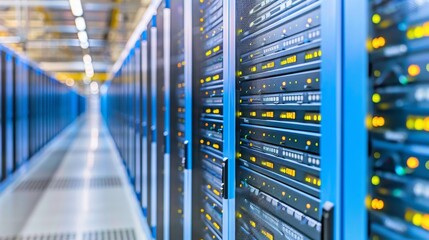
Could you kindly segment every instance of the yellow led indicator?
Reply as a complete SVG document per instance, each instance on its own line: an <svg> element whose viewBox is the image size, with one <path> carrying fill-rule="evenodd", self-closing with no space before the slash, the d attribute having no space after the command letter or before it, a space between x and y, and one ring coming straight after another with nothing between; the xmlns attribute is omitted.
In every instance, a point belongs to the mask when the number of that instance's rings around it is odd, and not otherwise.
<svg viewBox="0 0 429 240"><path fill-rule="evenodd" d="M273 118L274 118L274 112L271 111L269 112L262 113L262 117Z"/></svg>
<svg viewBox="0 0 429 240"><path fill-rule="evenodd" d="M256 228L256 223L254 221L250 220L249 222L252 227L255 228Z"/></svg>
<svg viewBox="0 0 429 240"><path fill-rule="evenodd" d="M379 185L380 183L380 178L377 176L373 176L371 179L371 183L375 186Z"/></svg>
<svg viewBox="0 0 429 240"><path fill-rule="evenodd" d="M381 72L379 70L375 70L374 73L375 78L376 77L380 77L381 76Z"/></svg>
<svg viewBox="0 0 429 240"><path fill-rule="evenodd" d="M252 156L251 155L250 159L252 162L256 162L256 157Z"/></svg>
<svg viewBox="0 0 429 240"><path fill-rule="evenodd" d="M425 164L425 167L428 171L429 169L429 159Z"/></svg>
<svg viewBox="0 0 429 240"><path fill-rule="evenodd" d="M374 118L373 116L372 122L372 126L376 128L379 127L383 127L385 124L385 119L382 117L375 116Z"/></svg>
<svg viewBox="0 0 429 240"><path fill-rule="evenodd" d="M290 176L295 177L296 175L296 171L293 169L285 167L281 167L280 169L280 173L281 172Z"/></svg>
<svg viewBox="0 0 429 240"><path fill-rule="evenodd" d="M416 118L414 124L415 130L421 131L422 129L423 131L424 126L424 122L422 118Z"/></svg>
<svg viewBox="0 0 429 240"><path fill-rule="evenodd" d="M381 16L378 14L374 14L372 18L373 23L375 24L379 24L381 21Z"/></svg>
<svg viewBox="0 0 429 240"><path fill-rule="evenodd" d="M219 223L218 225L215 221L213 224L215 227L215 228L219 230L220 228Z"/></svg>
<svg viewBox="0 0 429 240"><path fill-rule="evenodd" d="M213 76L213 80L219 80L220 76L218 73L217 75Z"/></svg>
<svg viewBox="0 0 429 240"><path fill-rule="evenodd" d="M261 233L269 240L274 240L274 239L273 235L265 230L261 230Z"/></svg>
<svg viewBox="0 0 429 240"><path fill-rule="evenodd" d="M262 161L262 165L272 169L274 168L274 164L272 162L266 161Z"/></svg>
<svg viewBox="0 0 429 240"><path fill-rule="evenodd" d="M382 200L380 200L376 198L374 198L371 202L371 208L375 210L382 210L384 207L384 201Z"/></svg>
<svg viewBox="0 0 429 240"><path fill-rule="evenodd" d="M419 160L415 157L409 157L407 160L407 167L411 169L414 169L418 167L419 165Z"/></svg>
<svg viewBox="0 0 429 240"><path fill-rule="evenodd" d="M294 112L283 112L280 114L280 118L284 119L288 119L295 120L296 118L296 113Z"/></svg>
<svg viewBox="0 0 429 240"><path fill-rule="evenodd" d="M376 93L374 93L372 97L372 101L375 103L379 103L381 101L381 97L380 94Z"/></svg>
<svg viewBox="0 0 429 240"><path fill-rule="evenodd" d="M420 213L416 213L416 215L415 213L412 219L412 223L417 226L420 226L422 222L422 218L423 219L421 214Z"/></svg>
<svg viewBox="0 0 429 240"><path fill-rule="evenodd" d="M385 38L380 36L381 37L374 38L372 41L372 47L375 49L377 49L385 46L386 44L386 40Z"/></svg>
<svg viewBox="0 0 429 240"><path fill-rule="evenodd" d="M263 67L261 67L263 70L268 69L275 67L275 62L271 62L267 63L261 66Z"/></svg>
<svg viewBox="0 0 429 240"><path fill-rule="evenodd" d="M288 57L280 62L281 65L285 65L290 64L297 62L297 56L295 55Z"/></svg>
<svg viewBox="0 0 429 240"><path fill-rule="evenodd" d="M215 53L219 51L220 50L220 46L216 46L213 50L214 53L215 51Z"/></svg>

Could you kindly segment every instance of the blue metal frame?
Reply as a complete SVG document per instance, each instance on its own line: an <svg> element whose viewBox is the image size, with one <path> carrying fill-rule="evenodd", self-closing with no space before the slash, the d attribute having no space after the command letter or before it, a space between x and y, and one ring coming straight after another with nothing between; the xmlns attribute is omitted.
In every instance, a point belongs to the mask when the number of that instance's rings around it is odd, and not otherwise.
<svg viewBox="0 0 429 240"><path fill-rule="evenodd" d="M157 89L157 35L156 18L156 14L152 18L152 24L150 38L151 36L151 49L149 49L150 53L151 63L150 62L151 72L150 80L151 82L151 99L152 121L151 131L152 135L151 152L151 167L150 171L151 181L151 205L153 209L151 212L152 213L150 226L152 231L152 236L156 239L156 230L157 216L156 212L157 206L157 167L157 148L158 144L157 133L158 129L157 128L157 93L156 95Z"/></svg>
<svg viewBox="0 0 429 240"><path fill-rule="evenodd" d="M341 153L342 139L341 127L342 107L341 96L342 98L342 38L341 34L342 26L342 0L324 0L321 7L322 25L322 50L323 54L322 58L321 75L322 102L321 107L322 120L321 129L321 205L325 204L326 202L330 202L334 204L334 224L333 228L334 234L334 239L342 239L341 228L341 213L342 207L341 192L343 180L341 175L342 171L342 157Z"/></svg>
<svg viewBox="0 0 429 240"><path fill-rule="evenodd" d="M187 143L187 153L184 174L184 233L183 240L191 240L192 236L192 147L193 137L192 135L193 121L192 117L193 113L192 103L193 99L192 67L192 26L192 5L192 1L186 0L184 2L184 26L188 26L184 30L184 58L185 64L184 68L185 82L185 110L186 108L185 117L185 140Z"/></svg>
<svg viewBox="0 0 429 240"><path fill-rule="evenodd" d="M343 6L343 26L342 30L343 36L343 72L342 77L343 81L342 88L343 92L342 99L343 105L342 109L343 115L342 123L343 127L342 155L343 165L342 189L343 201L341 224L342 234L340 239L367 239L367 211L365 207L365 199L367 191L368 168L366 158L367 158L368 148L367 130L365 124L366 115L368 111L368 82L367 78L368 70L368 58L366 46L366 42L368 31L368 1L344 1Z"/></svg>
<svg viewBox="0 0 429 240"><path fill-rule="evenodd" d="M148 122L148 109L145 107L143 107L142 130L142 147L143 145L142 154L143 152L142 159L142 175L143 179L142 184L142 203L143 213L146 218L147 216L148 198L147 183L148 185L147 179L149 175L149 169L147 169L147 162L149 161L149 157L147 153L147 145L149 129ZM148 65L147 58L148 54L147 39L147 31L143 31L141 39L142 39L141 47L142 61L142 83L143 87L142 96L142 102L143 106L147 106L148 96L148 92L147 85L149 78L147 75Z"/></svg>
<svg viewBox="0 0 429 240"><path fill-rule="evenodd" d="M235 0L223 0L223 42L224 46L223 57L224 85L223 104L224 119L223 144L223 154L227 162L227 183L223 183L228 186L227 188L227 198L223 200L223 214L222 225L223 227L222 238L231 240L235 239L235 184L236 142L236 93L235 46L236 32L235 34L236 15Z"/></svg>
<svg viewBox="0 0 429 240"><path fill-rule="evenodd" d="M168 240L170 235L170 168L171 139L170 130L170 121L171 107L170 100L171 102L170 79L170 37L171 33L170 28L171 17L170 10L170 1L166 0L165 2L164 15L164 24L163 28L164 32L163 40L164 68L164 99L165 107L164 114L165 112L164 119L165 153L164 154L164 184L163 215L163 221L164 225L163 229L164 233L163 232L164 239Z"/></svg>

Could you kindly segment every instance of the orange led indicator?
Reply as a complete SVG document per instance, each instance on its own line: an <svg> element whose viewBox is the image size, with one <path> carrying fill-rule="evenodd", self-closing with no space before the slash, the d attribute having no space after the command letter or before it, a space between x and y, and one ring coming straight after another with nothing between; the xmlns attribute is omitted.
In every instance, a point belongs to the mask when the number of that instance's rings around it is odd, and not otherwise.
<svg viewBox="0 0 429 240"><path fill-rule="evenodd" d="M411 169L414 169L418 167L419 165L419 160L415 157L409 157L407 160L407 167Z"/></svg>
<svg viewBox="0 0 429 240"><path fill-rule="evenodd" d="M420 74L420 67L417 65L413 64L409 66L408 70L408 74L412 77L414 77Z"/></svg>

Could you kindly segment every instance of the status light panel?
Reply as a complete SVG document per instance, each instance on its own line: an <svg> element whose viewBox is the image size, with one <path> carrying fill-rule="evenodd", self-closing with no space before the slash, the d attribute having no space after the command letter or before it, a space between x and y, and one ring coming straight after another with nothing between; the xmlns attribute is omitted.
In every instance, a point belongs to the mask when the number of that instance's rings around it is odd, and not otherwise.
<svg viewBox="0 0 429 240"><path fill-rule="evenodd" d="M320 206L320 138L320 126L322 118L320 111L321 99L320 79L321 49L321 18L320 1L314 0L305 1L299 0L279 1L265 0L261 1L246 0L237 2L237 64L238 116L238 143L236 211L236 239L321 239Z"/></svg>
<svg viewBox="0 0 429 240"><path fill-rule="evenodd" d="M193 36L193 57L195 90L195 96L197 96L199 109L197 110L198 114L195 118L195 123L198 127L195 131L196 139L197 143L195 148L197 156L194 159L194 168L198 170L198 176L199 180L195 182L198 194L194 195L195 209L195 222L201 222L193 226L194 239L222 239L222 173L223 151L223 56L223 13L222 0L202 0L200 1L194 1L194 13L193 20L198 33Z"/></svg>
<svg viewBox="0 0 429 240"><path fill-rule="evenodd" d="M429 2L416 0L401 1L397 0L385 1L371 1L371 15L369 16L371 24L368 46L370 53L370 85L372 89L372 96L369 100L372 104L371 114L368 118L368 127L370 131L370 154L369 161L372 172L369 181L370 192L367 199L367 206L369 210L370 232L370 239L429 239L429 96Z"/></svg>

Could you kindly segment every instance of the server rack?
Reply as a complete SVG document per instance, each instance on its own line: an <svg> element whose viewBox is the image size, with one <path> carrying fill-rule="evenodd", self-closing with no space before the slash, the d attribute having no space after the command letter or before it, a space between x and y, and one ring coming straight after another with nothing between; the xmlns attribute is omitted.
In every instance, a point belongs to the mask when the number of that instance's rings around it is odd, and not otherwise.
<svg viewBox="0 0 429 240"><path fill-rule="evenodd" d="M169 220L170 232L169 239L183 239L184 229L184 167L187 152L186 149L187 145L185 141L185 114L186 110L185 105L185 80L184 67L185 63L184 48L184 1L171 1L171 9L175 9L171 13L171 61L169 62L171 70L170 81L170 89L166 88L171 94L171 108L170 137L171 141L170 168L170 205Z"/></svg>
<svg viewBox="0 0 429 240"><path fill-rule="evenodd" d="M1 141L0 148L1 155L0 162L0 189L7 185L9 179L22 165L26 164L31 157L74 120L84 111L78 108L76 103L85 101L83 97L78 97L77 93L71 89L60 83L26 59L6 47L0 46L0 84L1 88L0 95L0 137Z"/></svg>
<svg viewBox="0 0 429 240"><path fill-rule="evenodd" d="M193 125L192 132L193 136L192 149L192 238L197 239L223 239L223 204L224 192L223 188L224 160L224 113L223 98L225 78L223 53L224 47L224 22L223 1L219 0L192 1L192 25L194 30L192 44L192 77L193 81L192 92L193 101L192 109Z"/></svg>
<svg viewBox="0 0 429 240"><path fill-rule="evenodd" d="M149 159L150 153L150 140L149 136L150 116L150 112L149 92L148 90L150 86L149 77L149 69L148 65L149 59L147 31L144 31L142 35L142 40L141 44L142 52L142 126L143 130L142 131L143 135L142 142L142 207L144 216L148 218L149 214L149 195L150 191L149 176L150 163Z"/></svg>
<svg viewBox="0 0 429 240"><path fill-rule="evenodd" d="M14 85L14 57L12 52L4 52L5 56L5 77L3 83L3 114L4 118L3 129L3 139L6 139L3 143L3 157L6 164L6 176L10 175L14 172L15 168L14 147L14 126L15 124L13 120L14 116L14 95L13 91Z"/></svg>
<svg viewBox="0 0 429 240"><path fill-rule="evenodd" d="M320 73L321 55L321 18L320 1L296 1L288 2L276 1L260 3L250 1L237 5L237 27L238 31L237 46L237 86L239 94L239 106L237 178L237 239L265 238L276 238L321 239L320 168L321 159L320 154L321 137L320 133L321 117L320 108L321 102Z"/></svg>
<svg viewBox="0 0 429 240"><path fill-rule="evenodd" d="M425 1L389 1L370 1L368 18L370 22L369 37L369 67L370 71L369 82L371 95L369 96L371 117L368 121L370 132L370 149L368 161L370 170L368 182L369 186L369 196L367 200L367 207L369 211L369 239L429 239L429 190L428 186L429 152L429 110L428 106L429 98L429 86L427 81L429 74L428 56L429 52L429 3Z"/></svg>
<svg viewBox="0 0 429 240"><path fill-rule="evenodd" d="M163 203L161 212L162 216L160 223L163 228L159 230L161 234L158 238L165 239L170 239L170 201L171 197L170 192L171 192L170 181L171 176L170 172L171 166L171 99L172 91L170 83L171 41L171 21L170 0L166 0L161 3L158 12L162 11L162 13L158 13L158 18L162 18L162 20L156 24L162 25L158 38L162 44L158 50L159 53L162 54L162 60L159 59L158 66L158 71L161 72L159 76L163 76L158 80L163 82L163 86L161 90L161 95L163 92L163 105L162 110L164 114L163 135L164 143L163 154L163 164L162 169L159 168L162 174L163 192L162 198ZM176 234L178 233L174 232L172 233Z"/></svg>
<svg viewBox="0 0 429 240"><path fill-rule="evenodd" d="M150 22L141 40L142 68L142 203L143 211L153 225L154 216L160 221L159 209L152 206L155 189L151 177L151 145L154 136L149 128L154 122L168 112L179 122L161 126L171 138L171 154L170 177L171 189L169 222L170 232L183 233L183 238L204 237L203 231L213 231L211 238L240 239L252 234L254 238L272 238L335 239L367 238L367 224L371 238L399 238L399 232L407 237L422 238L427 236L426 223L427 208L415 199L425 200L426 189L421 187L427 180L419 175L427 170L423 159L426 148L425 121L427 113L424 81L418 81L426 76L425 65L417 63L411 68L413 76L407 72L400 80L408 84L377 85L379 81L393 78L391 72L398 74L397 64L406 72L414 60L419 61L426 55L425 27L427 3L423 1L370 1L371 13L367 11L368 2L364 1L227 1L172 1L172 35L171 88L166 85L164 94L151 92L154 66L158 66L158 85L162 79L160 67L160 55L166 61L164 36L158 19L156 38ZM414 184L422 195L382 199L387 183L397 184L399 180L391 181L393 163L382 169L373 163L374 149L393 146L408 150L396 150L405 162L399 162L406 173L397 178ZM365 161L368 145L365 126L367 86L369 82L376 101L371 103L372 117L369 150L372 155L369 161ZM210 198L200 199L202 181L217 182L223 188L216 203L203 205ZM404 206L416 208L403 219L388 211L387 205L400 200ZM378 49L371 51L369 67L365 47L367 19L378 22L371 25L370 34ZM212 139L217 137L214 143L223 148L214 160L220 164L203 165L201 150L211 153L216 152ZM217 18L220 34L211 32L221 45L203 49L214 43L210 35L202 35ZM159 112L151 104L154 97L168 106L168 93L171 93L171 111ZM407 138L404 143L394 143L385 136L397 132L406 132ZM204 70L215 70L224 75L217 80L199 78ZM217 128L203 129L202 119L223 124L223 131L216 132ZM390 74L376 76L372 69L371 81L367 81L366 73L375 66ZM411 171L404 156L404 151L421 154L409 160L415 168ZM206 97L202 85L225 92ZM366 212L363 205L365 194L371 194L369 208L384 206ZM150 14L161 15L160 0L152 4ZM223 57L209 65L204 65L215 52ZM210 139L210 147L200 145L203 136ZM221 116L204 111L215 106ZM391 95L393 90L397 93L408 92L408 97ZM310 202L300 202L292 197L292 193ZM155 57L153 48L165 50ZM163 150L158 143L157 151L159 160ZM387 116L384 98L391 107ZM173 194L181 193L183 188L183 198L174 198ZM409 222L410 216L415 216L417 225ZM200 210L210 214L202 220ZM404 184L401 189L411 189L412 184ZM402 117L393 119L392 115L399 112ZM279 189L288 191L273 191L267 185ZM386 9L392 12L385 21ZM168 228L166 224L163 232L167 238ZM234 217L234 203L239 214ZM225 78L222 84L211 83ZM250 180L244 180L245 174L250 175ZM412 100L411 93L420 98ZM402 106L410 106L405 113ZM390 222L402 227L398 230ZM368 179L367 164L371 170ZM235 147L239 155L235 159ZM391 148L383 152L394 152Z"/></svg>
<svg viewBox="0 0 429 240"><path fill-rule="evenodd" d="M135 169L136 169L134 182L135 188L136 193L141 204L142 196L142 147L141 149L142 143L142 91L141 54L141 47L139 42L135 46L135 53L134 58L135 58L133 75L135 79L133 87L134 93L134 100L133 98L134 106L134 114L133 123L135 130L135 150L134 148L135 156L135 163L136 161Z"/></svg>

